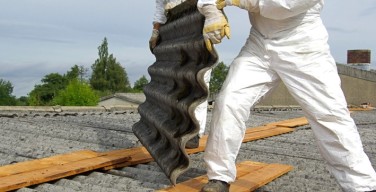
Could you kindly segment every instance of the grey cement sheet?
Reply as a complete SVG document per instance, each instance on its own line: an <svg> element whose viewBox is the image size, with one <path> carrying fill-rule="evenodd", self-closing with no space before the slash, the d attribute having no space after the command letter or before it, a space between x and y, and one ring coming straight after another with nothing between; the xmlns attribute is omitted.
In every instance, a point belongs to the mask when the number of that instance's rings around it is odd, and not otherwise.
<svg viewBox="0 0 376 192"><path fill-rule="evenodd" d="M104 151L141 146L139 141L132 132L132 125L140 120L140 114L135 110L99 112L86 111L72 112L67 111L58 113L37 111L37 112L0 112L0 166L18 162L86 149ZM325 164L317 150L310 126L297 127L294 132L241 144L242 146L237 161L249 160L267 163L280 163L294 166L293 170L257 190L257 192L296 192L300 191L315 192L341 192L339 186L325 168ZM94 171L62 179L17 190L21 192L40 192L45 191L62 192L77 191L90 192L109 191L117 192L124 191L141 192L154 191L171 185L169 179L155 162L106 171ZM355 121L362 139L365 151L368 155L375 169L376 167L376 110L372 111L356 111L351 114ZM253 127L290 118L303 117L302 112L298 110L290 111L281 110L277 111L270 110L264 111L252 111L250 118L245 124L249 127ZM192 168L178 178L177 183L206 173L205 164L202 159L203 153L190 155ZM212 115L209 110L208 119L208 126Z"/></svg>

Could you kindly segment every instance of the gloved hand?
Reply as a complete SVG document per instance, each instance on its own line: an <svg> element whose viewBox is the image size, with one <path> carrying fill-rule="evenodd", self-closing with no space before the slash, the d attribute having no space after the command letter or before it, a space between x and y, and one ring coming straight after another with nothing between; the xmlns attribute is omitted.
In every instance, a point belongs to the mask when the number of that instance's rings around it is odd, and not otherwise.
<svg viewBox="0 0 376 192"><path fill-rule="evenodd" d="M244 9L251 12L257 9L258 8L257 3L258 5L258 0L217 0L216 3L218 9L222 9L226 6L236 6L242 9Z"/></svg>
<svg viewBox="0 0 376 192"><path fill-rule="evenodd" d="M159 30L155 29L153 29L151 37L149 41L149 47L151 52L153 53L153 50L156 46L158 42L159 38Z"/></svg>
<svg viewBox="0 0 376 192"><path fill-rule="evenodd" d="M205 20L203 32L203 35L205 42L208 51L213 51L212 44L216 44L220 43L223 37L226 36L229 40L230 36L230 28L226 17L225 16L223 11L216 8L216 6L211 4L208 4L201 7L198 7L199 12L205 16Z"/></svg>

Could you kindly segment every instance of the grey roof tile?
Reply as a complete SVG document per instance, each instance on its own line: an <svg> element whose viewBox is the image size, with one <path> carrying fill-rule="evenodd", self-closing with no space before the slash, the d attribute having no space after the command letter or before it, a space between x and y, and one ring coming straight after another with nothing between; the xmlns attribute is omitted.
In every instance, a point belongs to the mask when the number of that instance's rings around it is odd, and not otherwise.
<svg viewBox="0 0 376 192"><path fill-rule="evenodd" d="M128 148L141 145L131 142L128 147L122 144L108 145L113 137L116 142L120 141L123 136L125 140L137 140L133 133L125 131L120 135L114 134L109 131L106 135L106 129L111 129L122 124L127 131L141 116L137 113L130 113L123 111L114 111L107 114L92 114L88 111L86 115L72 116L59 116L51 117L38 116L16 117L12 118L6 117L0 117L0 165L23 161L85 149L106 151L123 148ZM265 191L310 191L325 192L329 191L340 192L339 186L325 168L325 164L318 152L314 142L313 134L309 126L303 126L290 133L249 142L242 145L237 161L248 160L269 163L278 163L292 165L295 169L257 190L258 192ZM130 191L151 191L169 186L168 179L161 170L156 162L152 162L135 166L107 171L94 171L62 179L56 181L20 189L21 192L53 190L57 192L63 192L71 190L92 191L122 191L121 187L126 188ZM359 129L365 150L375 168L376 162L376 143L374 139L376 132L376 110L371 111L359 111L351 113ZM253 111L251 117L246 123L248 127L253 127L290 118L302 117L302 111L271 111L257 112ZM191 162L191 168L178 179L178 183L205 173L205 164L202 159L203 153L189 155ZM88 133L92 142L87 143L88 137L76 137L76 135L84 135ZM212 117L209 110L208 123Z"/></svg>

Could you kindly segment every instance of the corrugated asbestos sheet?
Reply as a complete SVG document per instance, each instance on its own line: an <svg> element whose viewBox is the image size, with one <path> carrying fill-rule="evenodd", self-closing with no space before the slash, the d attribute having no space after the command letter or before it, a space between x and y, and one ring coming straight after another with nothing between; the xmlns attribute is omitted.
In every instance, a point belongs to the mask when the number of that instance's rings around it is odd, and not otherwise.
<svg viewBox="0 0 376 192"><path fill-rule="evenodd" d="M153 157L173 184L175 184L177 177L188 169L190 161L185 150L185 145L188 140L198 134L199 126L194 114L196 106L205 101L208 95L208 89L205 84L203 77L205 72L214 66L218 58L215 52L211 53L206 49L202 34L204 22L204 17L197 11L196 4L197 0L188 0L168 12L168 22L160 28L160 41L154 52L157 61L149 67L148 71L151 77L151 81L143 88L147 100L138 107L141 118L133 127L134 132L141 142Z"/></svg>
<svg viewBox="0 0 376 192"><path fill-rule="evenodd" d="M92 150L100 152L140 147L139 141L132 132L132 126L141 119L137 109L116 107L106 108L100 107L94 108L84 107L69 109L62 107L54 110L49 107L39 107L35 110L20 110L14 111L0 107L0 166L82 150ZM325 168L325 164L316 147L313 133L310 127L297 127L294 133L261 139L243 144L237 158L237 162L249 160L266 163L280 163L294 166L294 170L263 187L255 191L289 192L302 191L327 192L342 192L338 184ZM151 162L107 171L99 170L70 177L17 190L17 192L117 192L123 191L130 192L150 192L169 187L171 183L159 167L156 162ZM376 110L369 111L358 111L351 113L358 126L364 148L372 163L376 169L376 133L375 129L376 121ZM263 111L252 111L251 118L246 121L246 127L254 127L291 118L303 117L302 110L272 110L267 109ZM190 154L191 168L177 179L178 184L206 173L206 166L203 160L203 153ZM210 110L208 116L208 123L212 119Z"/></svg>

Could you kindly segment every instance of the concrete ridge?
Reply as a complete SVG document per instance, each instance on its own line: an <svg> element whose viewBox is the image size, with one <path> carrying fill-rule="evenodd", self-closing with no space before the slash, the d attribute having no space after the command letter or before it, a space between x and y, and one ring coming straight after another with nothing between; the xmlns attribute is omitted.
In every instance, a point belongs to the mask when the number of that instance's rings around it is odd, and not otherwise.
<svg viewBox="0 0 376 192"><path fill-rule="evenodd" d="M136 110L138 106L121 105L117 105L115 106L0 106L0 112L49 112L53 113L68 112L108 112L128 110Z"/></svg>
<svg viewBox="0 0 376 192"><path fill-rule="evenodd" d="M365 80L369 81L376 82L376 72L372 71L363 70L359 69L343 64L337 63L337 69L339 74L349 76L356 78Z"/></svg>
<svg viewBox="0 0 376 192"><path fill-rule="evenodd" d="M50 113L71 112L109 112L129 110L137 110L139 106L121 105L115 105L113 106L0 106L0 112L41 112L45 113L52 112ZM253 111L284 111L297 110L301 110L301 107L298 105L258 105L251 109ZM211 105L207 107L209 110L213 109Z"/></svg>
<svg viewBox="0 0 376 192"><path fill-rule="evenodd" d="M66 112L64 113L75 112L113 112L126 111L130 110L138 114L138 106L120 105L116 105L114 106L92 106L94 107L86 106L0 106L0 113L13 113L11 112L18 113L24 112L49 113L61 113ZM297 111L302 110L299 105L257 105L250 110L253 111ZM351 110L361 108L365 108L361 106L350 105L347 107ZM208 110L211 111L214 106L208 106ZM367 109L371 110L375 108L373 108L367 108Z"/></svg>

